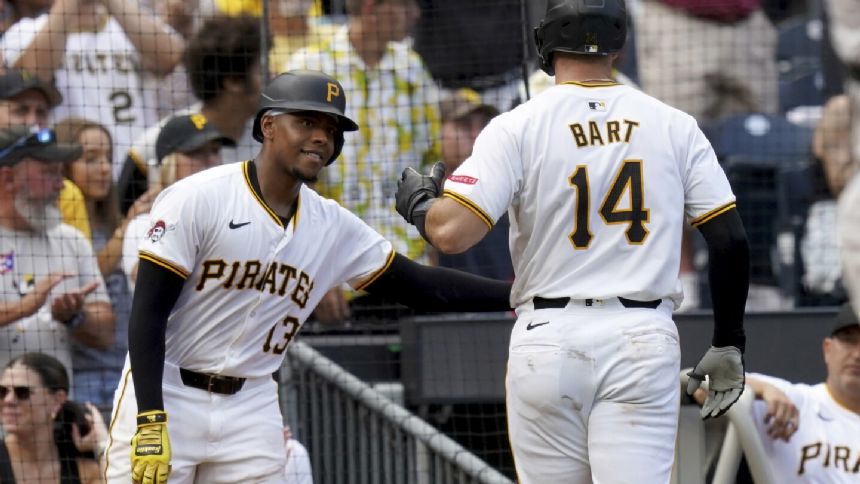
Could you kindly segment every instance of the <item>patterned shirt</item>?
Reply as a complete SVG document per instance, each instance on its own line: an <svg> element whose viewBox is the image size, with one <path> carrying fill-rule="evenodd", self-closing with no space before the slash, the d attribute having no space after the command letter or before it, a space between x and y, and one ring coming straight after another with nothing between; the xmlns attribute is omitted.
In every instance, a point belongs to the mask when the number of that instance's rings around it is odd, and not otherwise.
<svg viewBox="0 0 860 484"><path fill-rule="evenodd" d="M390 42L377 67L368 68L350 43L345 25L326 42L300 50L291 57L284 70L301 69L320 70L339 79L347 95L347 116L356 120L360 127L359 132L347 134L344 148L339 160L322 172L316 188L322 195L336 200L379 232L394 245L395 250L415 260L426 262L426 245L415 228L405 222L395 211L394 197L402 169L409 167L427 166L441 159L439 141L438 88L416 52L406 42Z"/></svg>

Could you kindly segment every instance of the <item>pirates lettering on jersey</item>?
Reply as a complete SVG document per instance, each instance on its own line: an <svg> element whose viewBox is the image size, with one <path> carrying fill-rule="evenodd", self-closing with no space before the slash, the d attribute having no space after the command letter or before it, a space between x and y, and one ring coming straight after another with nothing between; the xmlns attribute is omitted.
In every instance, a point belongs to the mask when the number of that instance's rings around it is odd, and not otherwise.
<svg viewBox="0 0 860 484"><path fill-rule="evenodd" d="M203 261L200 278L195 288L198 292L204 289L208 281L223 281L221 285L225 289L254 289L262 292L266 291L270 294L277 294L282 297L289 293L293 302L303 309L306 305L314 285L313 278L305 272L289 265L273 261L264 268L259 260L255 260L227 262L220 259Z"/></svg>
<svg viewBox="0 0 860 484"><path fill-rule="evenodd" d="M569 125L578 148L597 145L602 146L609 144L624 142L629 143L631 139L634 129L639 127L639 122L625 119L620 121L614 120L599 123L593 120L583 123L574 123Z"/></svg>
<svg viewBox="0 0 860 484"><path fill-rule="evenodd" d="M83 53L75 52L68 55L65 62L65 68L78 73L86 72L91 74L117 72L125 74L140 73L141 69L136 54L119 52L115 53L101 52Z"/></svg>
<svg viewBox="0 0 860 484"><path fill-rule="evenodd" d="M806 474L812 465L817 465L826 470L831 470L835 472L843 472L853 474L860 474L860 448L852 450L848 445L832 445L828 443L816 442L811 444L805 445L801 448L800 464L797 470L797 475L800 476Z"/></svg>

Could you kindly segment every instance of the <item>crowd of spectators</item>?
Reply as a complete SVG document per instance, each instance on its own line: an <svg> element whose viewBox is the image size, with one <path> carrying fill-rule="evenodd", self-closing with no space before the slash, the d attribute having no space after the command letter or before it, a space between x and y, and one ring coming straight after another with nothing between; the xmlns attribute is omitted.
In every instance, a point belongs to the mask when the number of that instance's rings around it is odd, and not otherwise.
<svg viewBox="0 0 860 484"><path fill-rule="evenodd" d="M506 239L507 221L502 218L487 243L461 256L441 257L393 210L396 184L403 168L444 160L450 172L469 155L474 138L494 116L537 94L552 81L534 67L530 20L543 4L516 0L343 0L270 0L262 23L264 0L3 0L0 6L0 326L0 368L34 351L50 354L68 369L68 382L57 387L77 400L91 402L107 422L127 349L127 325L134 285L135 244L149 228L147 213L161 188L201 168L252 158L258 147L251 135L252 120L265 79L289 69L317 69L335 76L347 92L347 112L362 128L347 137L339 160L324 171L315 189L357 214L411 259L455 267L503 279L513 278ZM826 183L802 201L802 219L795 239L797 275L774 272L779 282L753 287L748 309L784 309L803 304L842 304L860 275L843 273L859 257L839 248L856 250L858 234L843 221L860 212L847 202L839 214L840 193L859 193L860 127L854 115L860 107L860 16L856 1L778 2L751 0L708 2L677 0L627 0L632 20L630 46L618 68L617 78L693 115L706 132L728 119L753 113L781 117L815 132L803 162ZM783 20L773 13L776 4L802 15L812 33L821 21L836 54L813 59L821 72L837 61L845 78L821 87L821 103L790 112L779 101L789 60L778 58ZM702 259L692 232L686 236L680 277L688 297L684 310L706 308ZM347 321L360 309L387 303L338 289L328 294L315 315L318 320ZM775 238L765 252L780 253ZM755 133L759 125L747 122L745 129ZM754 213L759 205L738 206Z"/></svg>

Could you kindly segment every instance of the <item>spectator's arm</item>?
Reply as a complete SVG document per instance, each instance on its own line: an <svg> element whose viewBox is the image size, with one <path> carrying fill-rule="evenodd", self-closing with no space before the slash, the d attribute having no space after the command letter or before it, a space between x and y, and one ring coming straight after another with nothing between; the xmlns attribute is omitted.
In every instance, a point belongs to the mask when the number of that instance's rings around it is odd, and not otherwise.
<svg viewBox="0 0 860 484"><path fill-rule="evenodd" d="M120 24L128 37L140 54L141 62L144 69L154 74L165 75L172 72L181 59L185 48L185 42L181 36L155 15L140 8L136 0L102 0L110 13Z"/></svg>
<svg viewBox="0 0 860 484"><path fill-rule="evenodd" d="M45 22L35 35L29 45L24 48L21 54L14 63L13 67L27 71L36 75L48 82L52 82L54 71L59 68L62 64L66 48L67 35L76 28L78 15L78 6L79 0L56 0L49 11Z"/></svg>
<svg viewBox="0 0 860 484"><path fill-rule="evenodd" d="M0 304L0 327L5 326L23 318L28 317L37 312L42 305L44 305L52 289L65 279L71 276L70 274L58 273L53 273L46 277L41 278L37 280L33 289L25 296L19 300L15 301L5 301Z"/></svg>

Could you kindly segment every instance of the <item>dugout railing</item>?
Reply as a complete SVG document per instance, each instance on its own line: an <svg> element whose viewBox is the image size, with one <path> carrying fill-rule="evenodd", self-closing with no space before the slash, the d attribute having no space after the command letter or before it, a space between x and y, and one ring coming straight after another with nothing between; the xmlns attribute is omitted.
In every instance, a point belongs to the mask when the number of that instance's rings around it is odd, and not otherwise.
<svg viewBox="0 0 860 484"><path fill-rule="evenodd" d="M294 434L308 448L315 482L323 484L336 483L432 484L465 483L499 484L513 482L459 444L308 345L298 341L289 346L281 374L281 393L284 415Z"/></svg>

